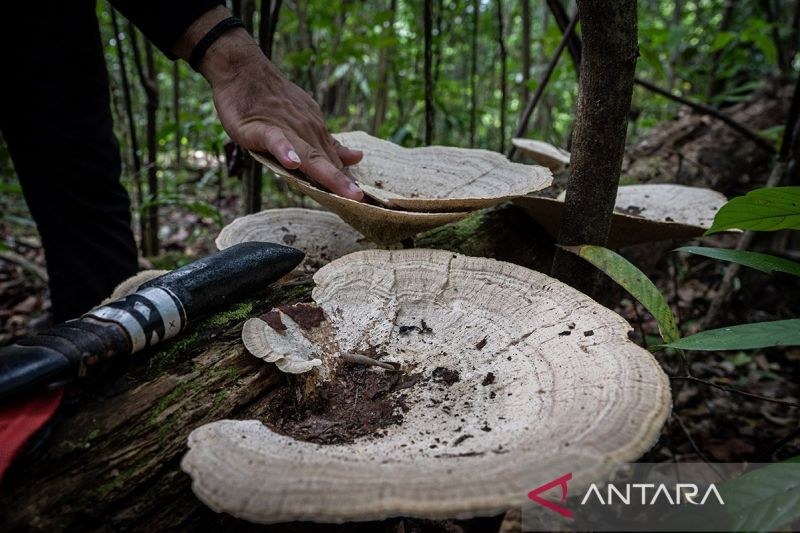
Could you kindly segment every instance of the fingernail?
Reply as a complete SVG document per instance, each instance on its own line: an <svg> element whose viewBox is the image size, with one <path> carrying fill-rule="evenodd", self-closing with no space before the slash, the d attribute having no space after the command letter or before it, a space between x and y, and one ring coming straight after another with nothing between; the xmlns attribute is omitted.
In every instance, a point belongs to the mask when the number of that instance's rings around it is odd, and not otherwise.
<svg viewBox="0 0 800 533"><path fill-rule="evenodd" d="M301 160L299 156L294 150L290 150L287 155L288 159L296 163L301 163Z"/></svg>
<svg viewBox="0 0 800 533"><path fill-rule="evenodd" d="M348 191L352 193L360 193L363 191L354 183L352 182L348 184Z"/></svg>

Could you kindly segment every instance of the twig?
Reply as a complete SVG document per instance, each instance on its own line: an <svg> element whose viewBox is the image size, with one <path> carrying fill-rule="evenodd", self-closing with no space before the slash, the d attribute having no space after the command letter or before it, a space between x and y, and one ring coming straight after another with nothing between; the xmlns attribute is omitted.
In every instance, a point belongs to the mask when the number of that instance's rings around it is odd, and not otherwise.
<svg viewBox="0 0 800 533"><path fill-rule="evenodd" d="M777 153L775 147L767 140L749 128L713 107L675 94L641 78L634 78L634 83L650 91L687 106L700 113L714 117L750 139L765 151L771 154ZM581 62L581 41L579 36L571 37L570 50L577 71L579 66L577 62ZM570 36L569 26L565 29L560 22L559 26L565 39ZM557 2L548 2L555 15L559 16ZM521 133L514 136L521 137Z"/></svg>
<svg viewBox="0 0 800 533"><path fill-rule="evenodd" d="M750 139L762 149L771 154L777 153L775 147L767 140L756 132L713 107L672 93L650 82L637 77L634 79L634 83L650 91L687 106L700 113L714 117Z"/></svg>
<svg viewBox="0 0 800 533"><path fill-rule="evenodd" d="M795 408L800 408L800 403L787 401L746 392L714 383L710 381L692 376L670 376L670 380L684 380L702 384L730 393L740 395L754 399L782 405Z"/></svg>
<svg viewBox="0 0 800 533"><path fill-rule="evenodd" d="M384 369L394 371L398 371L398 368L388 363L376 360L367 356L359 354L343 354L339 357L344 361L349 363L358 364L369 366L377 366Z"/></svg>
<svg viewBox="0 0 800 533"><path fill-rule="evenodd" d="M576 13L565 30L561 40L535 92L529 100L521 118L521 120L514 134L514 138L521 137L525 134L532 114L541 98L548 83L557 65L559 59L570 38L573 33L578 20L578 14ZM508 158L511 159L516 152L516 147L512 144L508 153Z"/></svg>
<svg viewBox="0 0 800 533"><path fill-rule="evenodd" d="M0 259L4 260L8 262L20 265L24 269L38 277L47 284L49 280L46 270L18 254L10 251L0 251Z"/></svg>
<svg viewBox="0 0 800 533"><path fill-rule="evenodd" d="M784 446L799 436L800 436L800 426L781 439L769 450L760 454L760 455L755 458L753 462L756 463L764 461L765 459L769 459L776 453Z"/></svg>
<svg viewBox="0 0 800 533"><path fill-rule="evenodd" d="M680 416L673 412L672 414L682 430L694 451L700 458L704 463L711 464L707 457L705 455L700 449L683 422Z"/></svg>

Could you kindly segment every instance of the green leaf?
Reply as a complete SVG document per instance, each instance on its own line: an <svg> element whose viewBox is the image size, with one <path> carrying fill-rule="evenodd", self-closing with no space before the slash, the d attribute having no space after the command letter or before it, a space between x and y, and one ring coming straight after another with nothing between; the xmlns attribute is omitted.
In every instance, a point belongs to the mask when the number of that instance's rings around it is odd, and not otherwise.
<svg viewBox="0 0 800 533"><path fill-rule="evenodd" d="M562 247L568 251L574 253L588 261L606 274L626 290L635 298L651 313L658 323L660 333L665 342L670 343L676 341L681 337L672 311L664 297L648 277L635 266L618 254L608 249L598 246L584 245L578 246Z"/></svg>
<svg viewBox="0 0 800 533"><path fill-rule="evenodd" d="M745 474L720 486L719 491L729 511L726 514L726 524L730 531L774 531L793 522L800 516L800 469L796 463L800 461L800 457L795 457L784 462L768 465Z"/></svg>
<svg viewBox="0 0 800 533"><path fill-rule="evenodd" d="M790 274L800 276L800 263L767 254L740 250L722 249L705 247L689 246L678 248L673 251L680 252L685 252L720 260L734 262L760 271L769 274L776 272L781 272Z"/></svg>
<svg viewBox="0 0 800 533"><path fill-rule="evenodd" d="M752 191L744 196L734 198L725 204L717 213L711 228L705 233L707 235L734 228L758 231L774 231L784 229L800 229L800 187L776 187L772 188L763 188Z"/></svg>
<svg viewBox="0 0 800 533"><path fill-rule="evenodd" d="M663 345L661 346L679 349L701 351L738 350L746 350L770 347L800 345L800 319L782 320L739 325L704 331Z"/></svg>
<svg viewBox="0 0 800 533"><path fill-rule="evenodd" d="M766 465L752 470L717 486L718 492L725 505L717 505L713 497L707 505L699 506L681 506L665 530L682 531L699 531L698 527L713 519L714 531L733 531L738 532L790 530L792 524L800 515L800 457L795 457L782 462Z"/></svg>

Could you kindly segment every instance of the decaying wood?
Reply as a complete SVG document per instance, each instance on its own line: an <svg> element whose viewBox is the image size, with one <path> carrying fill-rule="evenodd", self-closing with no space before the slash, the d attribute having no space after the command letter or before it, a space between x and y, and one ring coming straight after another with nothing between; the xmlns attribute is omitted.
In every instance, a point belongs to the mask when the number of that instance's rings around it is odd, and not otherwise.
<svg viewBox="0 0 800 533"><path fill-rule="evenodd" d="M64 407L40 453L15 466L4 481L0 501L0 521L6 529L95 530L226 528L249 531L250 525L225 515L217 515L203 506L191 493L189 477L180 470L179 462L186 450L186 438L192 429L217 419L258 417L274 392L288 379L246 352L240 340L241 326L246 318L260 315L271 307L306 300L312 286L308 277L269 291L190 327L185 333L149 353L134 357L125 368L118 364L87 386L82 398ZM479 214L421 236L415 244L419 247L439 247L466 254L493 257L534 267L549 264L553 244L522 211L514 207L505 207ZM382 531L398 525L396 521L341 526L340 531ZM273 527L270 531L309 531L307 523ZM406 530L418 530L408 522Z"/></svg>
<svg viewBox="0 0 800 533"><path fill-rule="evenodd" d="M741 193L742 186L749 188L766 181L772 166L772 156L731 128L709 116L701 115L685 110L674 120L657 125L638 143L627 149L622 171L623 176L631 182L654 183L671 183L712 188L730 197ZM770 80L747 100L726 109L726 115L756 131L761 131L785 124L792 97L792 87L777 80Z"/></svg>

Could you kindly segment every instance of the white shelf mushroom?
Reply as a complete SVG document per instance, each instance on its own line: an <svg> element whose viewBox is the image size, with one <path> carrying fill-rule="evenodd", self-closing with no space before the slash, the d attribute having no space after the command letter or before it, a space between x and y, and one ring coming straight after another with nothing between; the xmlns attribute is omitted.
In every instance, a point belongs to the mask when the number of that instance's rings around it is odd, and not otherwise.
<svg viewBox="0 0 800 533"><path fill-rule="evenodd" d="M309 196L338 215L370 240L379 244L392 244L417 234L464 218L473 210L494 205L548 187L553 180L549 170L543 167L513 163L500 154L483 150L464 149L438 146L408 149L370 136L362 131L334 135L351 148L365 150L364 161L348 169L374 204L353 201L324 191L310 184L301 172L286 170L269 155L252 153L253 157L276 173L284 177L292 188Z"/></svg>
<svg viewBox="0 0 800 533"><path fill-rule="evenodd" d="M542 165L554 172L561 172L567 168L570 164L571 154L567 151L546 142L532 139L522 138L514 138L511 143L523 153Z"/></svg>
<svg viewBox="0 0 800 533"><path fill-rule="evenodd" d="M197 428L189 437L189 448L181 467L192 476L194 493L211 508L258 523L304 520L338 522L404 516L434 518L479 516L518 506L528 491L532 473L548 480L572 471L571 488L583 487L609 474L613 464L634 460L653 445L670 410L669 381L651 354L628 339L629 326L621 317L577 291L541 273L489 259L460 256L440 250L359 251L330 263L316 273L313 297L326 316L329 344L325 345L306 330L294 350L318 354L323 361L332 349L342 354L377 348L424 378L403 391L404 401L396 407L399 422L344 443L321 445L274 432L259 421L222 420ZM270 350L290 348L270 340ZM284 339L287 344L295 338L291 332Z"/></svg>
<svg viewBox="0 0 800 533"><path fill-rule="evenodd" d="M640 243L674 239L688 239L700 236L710 227L716 213L728 200L724 195L709 189L669 184L646 184L619 186L609 235L608 246L613 248ZM514 203L520 206L552 235L557 235L560 227L564 204L564 192L557 199L532 196L515 199Z"/></svg>
<svg viewBox="0 0 800 533"><path fill-rule="evenodd" d="M353 252L375 247L366 238L333 213L314 209L293 208L271 209L237 218L230 224L224 227L215 241L217 248L221 250L239 243L252 241L281 243L302 250L306 255L297 271L306 272L313 272L330 261Z"/></svg>

